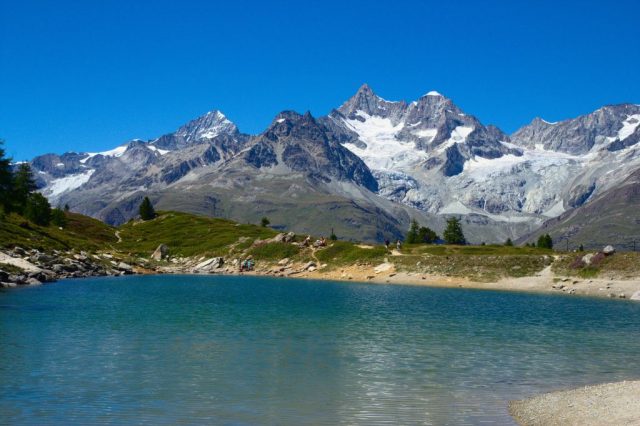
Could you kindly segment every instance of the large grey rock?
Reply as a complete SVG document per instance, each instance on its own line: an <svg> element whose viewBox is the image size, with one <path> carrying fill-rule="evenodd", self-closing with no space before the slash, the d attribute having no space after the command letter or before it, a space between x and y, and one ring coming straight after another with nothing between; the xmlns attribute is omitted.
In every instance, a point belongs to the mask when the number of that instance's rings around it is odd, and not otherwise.
<svg viewBox="0 0 640 426"><path fill-rule="evenodd" d="M151 257L153 259L158 261L166 259L169 253L169 249L167 245L163 244L160 244L153 253Z"/></svg>
<svg viewBox="0 0 640 426"><path fill-rule="evenodd" d="M616 250L615 249L612 245L608 245L603 248L602 253L608 256L614 254Z"/></svg>

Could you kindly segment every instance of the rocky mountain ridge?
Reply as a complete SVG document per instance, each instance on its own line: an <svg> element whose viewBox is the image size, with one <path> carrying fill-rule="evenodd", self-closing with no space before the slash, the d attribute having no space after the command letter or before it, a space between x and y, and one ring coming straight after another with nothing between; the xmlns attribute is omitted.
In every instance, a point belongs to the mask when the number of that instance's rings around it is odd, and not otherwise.
<svg viewBox="0 0 640 426"><path fill-rule="evenodd" d="M68 204L75 210L117 225L136 215L139 202L147 194L162 207L250 221L261 215L279 218L278 225L302 232L338 227L345 237L368 239L396 238L403 234L411 216L438 229L449 215L462 216L474 240L497 241L529 234L548 219L578 207L615 186L640 167L640 106L629 104L607 106L584 116L552 124L538 118L509 137L497 127L483 124L437 92L430 92L412 102L384 100L365 84L351 98L323 118L283 110L263 133L253 136L244 134L217 109L166 135L150 141L133 140L108 152L49 154L33 158L32 165L44 194L55 204ZM335 218L327 218L327 211L341 211Z"/></svg>

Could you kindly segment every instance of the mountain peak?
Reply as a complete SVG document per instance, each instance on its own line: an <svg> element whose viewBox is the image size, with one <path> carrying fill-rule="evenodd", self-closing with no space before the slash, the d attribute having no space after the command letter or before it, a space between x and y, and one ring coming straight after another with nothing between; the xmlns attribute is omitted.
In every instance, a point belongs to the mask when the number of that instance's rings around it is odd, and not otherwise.
<svg viewBox="0 0 640 426"><path fill-rule="evenodd" d="M237 126L233 123L219 110L213 110L191 121L178 129L175 134L178 136L183 137L186 142L190 142L202 139L211 139L221 134L233 134L238 133Z"/></svg>
<svg viewBox="0 0 640 426"><path fill-rule="evenodd" d="M430 91L424 95L422 96L431 96L440 97L444 97L443 95L436 91Z"/></svg>

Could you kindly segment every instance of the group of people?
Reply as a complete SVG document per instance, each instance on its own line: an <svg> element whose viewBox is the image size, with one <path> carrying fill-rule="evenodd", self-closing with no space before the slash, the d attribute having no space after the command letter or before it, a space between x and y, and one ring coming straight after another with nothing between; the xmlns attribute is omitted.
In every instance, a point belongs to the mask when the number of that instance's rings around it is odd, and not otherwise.
<svg viewBox="0 0 640 426"><path fill-rule="evenodd" d="M309 235L304 239L303 244L303 246L307 247L312 246L317 248L320 247L324 247L327 245L327 241L325 237L322 237L314 242L312 245L311 241L312 239L310 235Z"/></svg>
<svg viewBox="0 0 640 426"><path fill-rule="evenodd" d="M240 267L239 271L242 272L246 271L250 271L254 269L255 264L252 258L248 258L240 262Z"/></svg>
<svg viewBox="0 0 640 426"><path fill-rule="evenodd" d="M402 244L400 240L398 239L396 243L396 248L399 252L400 251ZM385 239L385 246L388 251L390 246L390 241L387 239Z"/></svg>

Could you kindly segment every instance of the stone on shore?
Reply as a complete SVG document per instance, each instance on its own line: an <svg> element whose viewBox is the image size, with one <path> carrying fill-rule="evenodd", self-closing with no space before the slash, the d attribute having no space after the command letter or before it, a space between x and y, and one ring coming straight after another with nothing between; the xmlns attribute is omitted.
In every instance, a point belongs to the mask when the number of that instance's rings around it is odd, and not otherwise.
<svg viewBox="0 0 640 426"><path fill-rule="evenodd" d="M608 245L603 248L602 253L607 256L612 255L615 253L615 249L612 245Z"/></svg>
<svg viewBox="0 0 640 426"><path fill-rule="evenodd" d="M153 259L158 261L166 259L169 253L169 249L167 245L163 244L160 244L153 253L151 257Z"/></svg>

